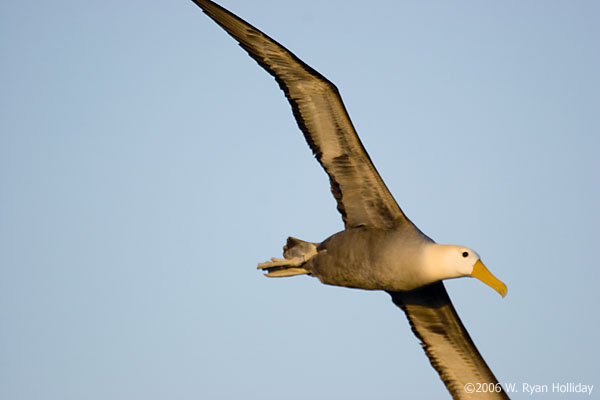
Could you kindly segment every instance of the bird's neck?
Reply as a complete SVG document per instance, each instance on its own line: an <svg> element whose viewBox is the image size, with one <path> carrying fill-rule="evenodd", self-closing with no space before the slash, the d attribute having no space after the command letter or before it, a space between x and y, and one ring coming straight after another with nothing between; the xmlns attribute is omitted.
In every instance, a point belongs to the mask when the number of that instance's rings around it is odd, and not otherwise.
<svg viewBox="0 0 600 400"><path fill-rule="evenodd" d="M455 246L435 243L431 243L424 247L423 264L424 262L423 269L425 277L431 283L444 279L458 278L464 275L458 271L451 261L449 255L451 251Z"/></svg>

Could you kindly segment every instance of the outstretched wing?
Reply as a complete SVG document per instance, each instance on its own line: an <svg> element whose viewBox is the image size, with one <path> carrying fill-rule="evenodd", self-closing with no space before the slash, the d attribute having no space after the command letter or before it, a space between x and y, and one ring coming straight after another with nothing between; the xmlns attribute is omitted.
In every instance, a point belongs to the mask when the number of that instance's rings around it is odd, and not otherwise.
<svg viewBox="0 0 600 400"><path fill-rule="evenodd" d="M393 302L405 312L414 333L420 340L423 348L434 368L439 374L454 399L508 399L508 397L489 368L478 351L462 323L453 306L442 282L435 283L409 292L388 292L392 297ZM479 392L470 392L479 389Z"/></svg>
<svg viewBox="0 0 600 400"><path fill-rule="evenodd" d="M237 40L242 48L276 79L291 105L296 120L315 156L330 178L331 188L346 227L370 226L388 229L405 223L412 224L405 216L380 177L358 137L335 85L275 41L254 27L220 6L208 0L193 0L205 13Z"/></svg>

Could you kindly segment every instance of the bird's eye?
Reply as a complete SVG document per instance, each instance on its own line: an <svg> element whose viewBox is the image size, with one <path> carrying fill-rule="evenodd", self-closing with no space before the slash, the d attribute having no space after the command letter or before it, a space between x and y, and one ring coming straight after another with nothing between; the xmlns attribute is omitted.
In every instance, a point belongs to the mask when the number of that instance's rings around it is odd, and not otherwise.
<svg viewBox="0 0 600 400"><path fill-rule="evenodd" d="M468 257L469 255L469 253L467 252L463 252L462 255L464 258Z"/></svg>

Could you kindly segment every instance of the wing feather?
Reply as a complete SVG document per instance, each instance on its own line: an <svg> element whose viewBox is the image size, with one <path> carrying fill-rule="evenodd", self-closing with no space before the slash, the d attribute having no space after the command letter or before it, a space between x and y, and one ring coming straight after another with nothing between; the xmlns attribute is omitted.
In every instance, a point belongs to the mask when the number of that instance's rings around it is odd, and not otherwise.
<svg viewBox="0 0 600 400"><path fill-rule="evenodd" d="M331 188L346 227L370 226L388 229L407 222L414 227L402 212L378 173L363 146L352 124L336 86L281 45L248 23L211 1L205 0L193 0L205 13L237 40L242 48L276 79L291 105L295 118L313 153L330 178Z"/></svg>
<svg viewBox="0 0 600 400"><path fill-rule="evenodd" d="M442 282L438 282L409 292L388 292L392 297L393 302L405 312L414 333L421 342L423 348L433 367L439 374L454 399L509 399L503 388L500 392L489 391L490 385L495 386L498 382L490 369L480 354L454 308ZM478 384L483 384L486 391L477 393L470 393L464 389L467 384L473 384L475 390Z"/></svg>

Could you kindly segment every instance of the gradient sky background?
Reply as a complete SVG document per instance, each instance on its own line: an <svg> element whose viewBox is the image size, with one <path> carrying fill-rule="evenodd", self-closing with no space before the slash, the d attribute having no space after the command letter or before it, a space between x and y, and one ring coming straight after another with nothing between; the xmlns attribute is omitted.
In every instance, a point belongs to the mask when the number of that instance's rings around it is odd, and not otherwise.
<svg viewBox="0 0 600 400"><path fill-rule="evenodd" d="M269 280L255 270L256 263L279 255L287 235L318 242L343 228L326 177L311 154L275 81L190 1L55 1L1 2L0 9L0 399L279 399L450 398L401 313L384 293L328 287L309 277ZM544 384L571 382L596 385L592 398L600 396L598 263L600 111L600 3L593 1L330 1L222 0L222 4L275 38L337 85L358 131L383 178L407 215L436 242L470 245L509 289L506 299L471 278L447 282L448 291L474 341L501 382ZM547 394L535 398L589 398Z"/></svg>

